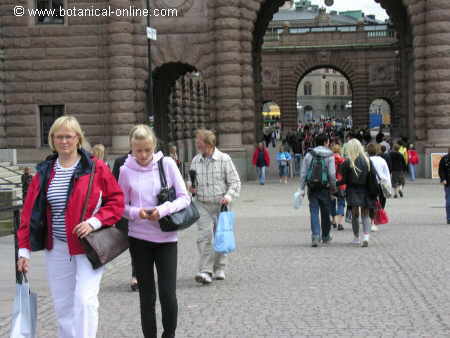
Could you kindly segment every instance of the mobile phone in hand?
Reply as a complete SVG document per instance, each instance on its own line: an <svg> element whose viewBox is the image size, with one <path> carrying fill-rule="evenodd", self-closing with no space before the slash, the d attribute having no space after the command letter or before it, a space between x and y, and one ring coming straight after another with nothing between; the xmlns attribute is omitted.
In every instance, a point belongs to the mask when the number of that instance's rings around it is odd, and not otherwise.
<svg viewBox="0 0 450 338"><path fill-rule="evenodd" d="M149 216L153 213L156 208L152 208L154 209L148 209L144 210Z"/></svg>

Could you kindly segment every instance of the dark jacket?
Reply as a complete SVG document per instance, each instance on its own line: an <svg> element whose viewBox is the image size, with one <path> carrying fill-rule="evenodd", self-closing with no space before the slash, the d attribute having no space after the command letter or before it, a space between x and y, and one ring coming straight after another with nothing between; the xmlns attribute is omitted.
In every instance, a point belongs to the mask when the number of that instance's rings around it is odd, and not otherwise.
<svg viewBox="0 0 450 338"><path fill-rule="evenodd" d="M392 164L391 159L389 153L385 153L378 155L383 158L386 162L388 166L390 172L392 172Z"/></svg>
<svg viewBox="0 0 450 338"><path fill-rule="evenodd" d="M342 166L341 170L343 179L340 184L346 184L347 188L358 187L365 187L367 184L367 179L369 171L369 168L365 159L360 155L355 161L355 165L356 169L351 167L350 161L351 160L347 159Z"/></svg>
<svg viewBox="0 0 450 338"><path fill-rule="evenodd" d="M303 140L298 134L294 139L292 149L294 154L303 154Z"/></svg>
<svg viewBox="0 0 450 338"><path fill-rule="evenodd" d="M391 172L397 171L406 172L407 170L407 166L404 157L401 153L393 151L394 152L390 152L389 156L391 161Z"/></svg>
<svg viewBox="0 0 450 338"><path fill-rule="evenodd" d="M65 212L67 239L70 255L75 255L85 253L82 243L73 231L74 227L79 224L83 207L87 192L94 161L96 162L95 174L86 214L85 220L94 216L104 226L113 226L121 217L124 210L124 195L119 185L104 162L93 157L82 148L79 152L81 158L75 170L69 185ZM37 171L33 178L26 197L21 216L20 226L18 232L18 238L19 248L25 248L32 251L37 251L45 249L51 250L53 246L51 206L47 201L47 194L48 188L55 174L54 165L58 155L56 154L37 165Z"/></svg>
<svg viewBox="0 0 450 338"><path fill-rule="evenodd" d="M129 153L123 156L116 158L113 165L113 169L112 172L117 181L119 181L120 169L124 164L130 153L131 155L131 150ZM128 220L124 217L123 217L116 223L116 227L121 230L127 233L128 235Z"/></svg>
<svg viewBox="0 0 450 338"><path fill-rule="evenodd" d="M448 154L443 157L442 158L439 163L439 174L440 180L441 182L445 181L447 182L446 187L450 187L450 154Z"/></svg>

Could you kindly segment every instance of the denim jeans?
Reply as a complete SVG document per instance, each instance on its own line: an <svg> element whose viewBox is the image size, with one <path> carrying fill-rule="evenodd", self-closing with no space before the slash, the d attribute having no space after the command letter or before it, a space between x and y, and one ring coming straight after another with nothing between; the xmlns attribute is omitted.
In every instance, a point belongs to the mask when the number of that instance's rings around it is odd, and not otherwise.
<svg viewBox="0 0 450 338"><path fill-rule="evenodd" d="M414 181L416 180L416 165L412 164L408 164L409 171L410 177L411 180Z"/></svg>
<svg viewBox="0 0 450 338"><path fill-rule="evenodd" d="M331 216L335 216L340 215L344 216L345 214L345 198L338 198L334 199L331 199Z"/></svg>
<svg viewBox="0 0 450 338"><path fill-rule="evenodd" d="M265 176L266 168L265 166L261 167L256 166L258 167L256 167L257 176L259 180L260 184L264 184L265 182Z"/></svg>
<svg viewBox="0 0 450 338"><path fill-rule="evenodd" d="M450 186L446 187L445 186L445 191L446 207L446 211L447 221L449 221L450 219Z"/></svg>
<svg viewBox="0 0 450 338"><path fill-rule="evenodd" d="M300 176L301 168L301 166L302 154L295 154L294 157L294 175L296 176Z"/></svg>
<svg viewBox="0 0 450 338"><path fill-rule="evenodd" d="M328 189L323 189L315 191L308 191L308 195L309 203L311 224L312 238L320 239L322 231L322 239L326 238L329 236L331 225L330 215L331 201L330 193ZM319 218L319 210L320 212L320 221Z"/></svg>
<svg viewBox="0 0 450 338"><path fill-rule="evenodd" d="M279 164L279 174L280 178L283 177L288 176L288 166L286 165L282 166L284 165Z"/></svg>

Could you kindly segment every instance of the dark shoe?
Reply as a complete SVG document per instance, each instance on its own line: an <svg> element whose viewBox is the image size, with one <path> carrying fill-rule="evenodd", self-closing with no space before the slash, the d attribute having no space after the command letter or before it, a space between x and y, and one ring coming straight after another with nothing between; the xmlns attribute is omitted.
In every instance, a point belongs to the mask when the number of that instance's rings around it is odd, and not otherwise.
<svg viewBox="0 0 450 338"><path fill-rule="evenodd" d="M333 229L336 229L337 228L337 224L335 223L332 224Z"/></svg>
<svg viewBox="0 0 450 338"><path fill-rule="evenodd" d="M394 195L394 198L397 199L399 197L396 195Z"/></svg>
<svg viewBox="0 0 450 338"><path fill-rule="evenodd" d="M331 239L333 239L331 234L329 234L329 235L323 238L322 240L323 244L327 244L333 240Z"/></svg>
<svg viewBox="0 0 450 338"><path fill-rule="evenodd" d="M344 226L341 224L339 224L338 227L338 231L343 231L344 230Z"/></svg>
<svg viewBox="0 0 450 338"><path fill-rule="evenodd" d="M399 194L402 199L403 197L403 192L401 191L399 191Z"/></svg>
<svg viewBox="0 0 450 338"><path fill-rule="evenodd" d="M450 220L447 220L447 224L450 225Z"/></svg>
<svg viewBox="0 0 450 338"><path fill-rule="evenodd" d="M313 238L312 241L312 247L318 247L319 243L319 240L317 238Z"/></svg>

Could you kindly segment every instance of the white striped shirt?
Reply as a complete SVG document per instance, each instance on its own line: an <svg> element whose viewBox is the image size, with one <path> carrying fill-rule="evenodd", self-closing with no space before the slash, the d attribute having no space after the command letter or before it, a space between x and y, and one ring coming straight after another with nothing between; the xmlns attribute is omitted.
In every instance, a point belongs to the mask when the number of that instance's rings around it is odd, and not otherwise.
<svg viewBox="0 0 450 338"><path fill-rule="evenodd" d="M72 176L79 161L77 161L71 168L63 168L57 158L54 166L55 174L50 184L47 195L47 199L51 207L52 214L53 236L58 239L63 241L67 241L67 237L65 223L65 209L68 197L67 195Z"/></svg>

